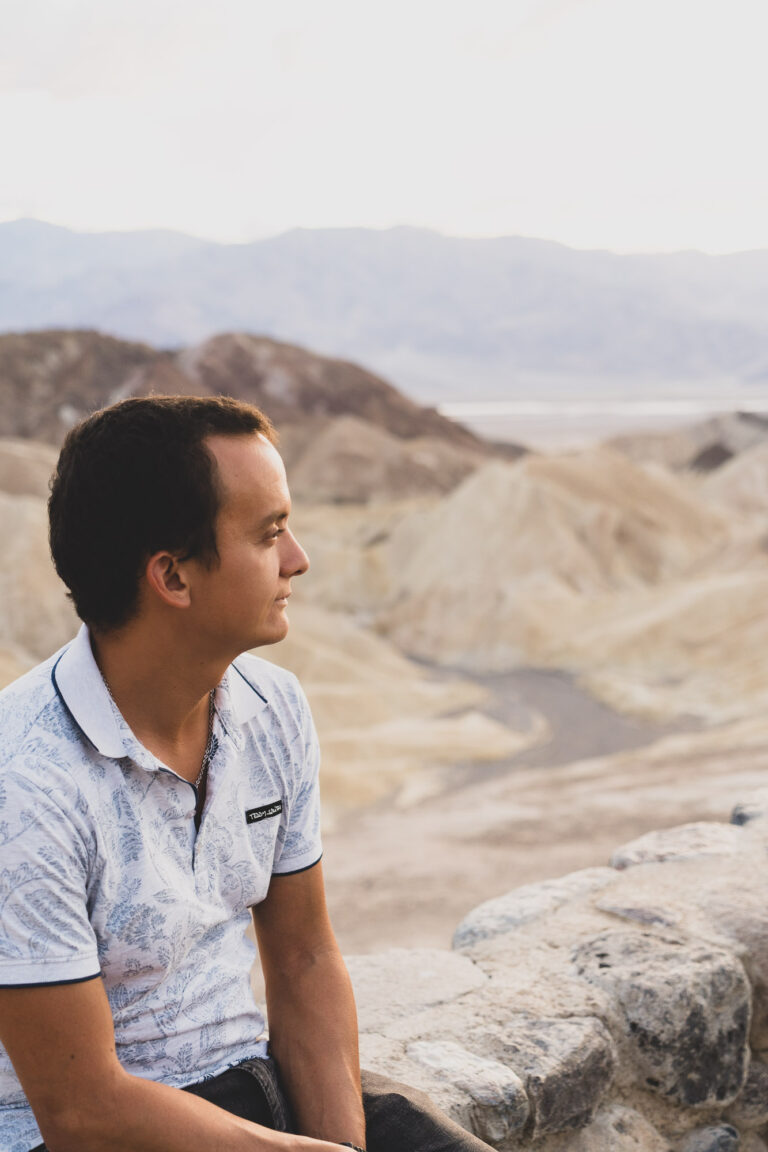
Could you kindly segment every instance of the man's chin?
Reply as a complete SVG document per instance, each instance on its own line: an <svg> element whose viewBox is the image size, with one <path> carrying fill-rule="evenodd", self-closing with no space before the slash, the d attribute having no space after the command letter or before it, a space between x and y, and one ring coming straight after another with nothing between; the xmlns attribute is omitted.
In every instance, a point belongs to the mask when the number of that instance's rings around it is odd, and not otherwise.
<svg viewBox="0 0 768 1152"><path fill-rule="evenodd" d="M257 637L249 646L250 650L276 644L283 640L287 636L289 629L289 621L287 615L283 612L281 620L271 625L270 627L261 629Z"/></svg>

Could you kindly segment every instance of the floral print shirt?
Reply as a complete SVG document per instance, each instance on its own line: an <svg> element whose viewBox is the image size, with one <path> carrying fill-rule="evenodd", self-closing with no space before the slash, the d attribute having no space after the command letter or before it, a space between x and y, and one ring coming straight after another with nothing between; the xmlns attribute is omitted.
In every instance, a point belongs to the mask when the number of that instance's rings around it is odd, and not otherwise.
<svg viewBox="0 0 768 1152"><path fill-rule="evenodd" d="M85 625L73 642L0 693L0 986L24 986L102 978L113 1014L117 1055L128 1073L180 1087L217 1074L232 1064L265 1053L264 1020L256 1006L248 979L256 948L246 936L251 907L265 898L272 875L310 868L321 857L317 739L306 699L294 675L249 654L232 663L216 691L212 751L200 831L195 828L196 789L153 757L131 732L110 696L94 659ZM42 1140L8 1056L0 1045L0 1152L27 1152Z"/></svg>

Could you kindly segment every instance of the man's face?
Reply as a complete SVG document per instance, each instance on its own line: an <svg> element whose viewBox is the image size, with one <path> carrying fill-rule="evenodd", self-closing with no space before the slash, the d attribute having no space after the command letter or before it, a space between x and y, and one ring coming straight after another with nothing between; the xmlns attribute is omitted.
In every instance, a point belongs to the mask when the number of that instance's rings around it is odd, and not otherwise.
<svg viewBox="0 0 768 1152"><path fill-rule="evenodd" d="M273 445L261 435L210 436L205 443L217 461L219 481L223 494L216 524L216 539L220 562L209 569L197 561L188 562L192 568L191 596L196 628L210 638L212 650L218 648L229 658L245 650L281 640L288 631L287 599L291 592L291 578L308 570L308 558L287 526L290 499L283 462Z"/></svg>

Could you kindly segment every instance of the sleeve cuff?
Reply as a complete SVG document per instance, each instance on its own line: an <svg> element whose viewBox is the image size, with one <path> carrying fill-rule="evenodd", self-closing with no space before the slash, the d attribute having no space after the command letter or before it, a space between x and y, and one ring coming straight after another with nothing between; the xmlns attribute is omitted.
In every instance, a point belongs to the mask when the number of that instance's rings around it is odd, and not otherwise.
<svg viewBox="0 0 768 1152"><path fill-rule="evenodd" d="M100 967L95 950L90 956L65 959L28 960L7 962L0 961L0 987L27 987L50 984L74 983L84 981L100 976Z"/></svg>
<svg viewBox="0 0 768 1152"><path fill-rule="evenodd" d="M273 869L272 875L291 875L305 871L313 867L319 862L322 857L322 851L318 852L316 850L311 853L306 853L299 857L293 858L287 861L280 861Z"/></svg>

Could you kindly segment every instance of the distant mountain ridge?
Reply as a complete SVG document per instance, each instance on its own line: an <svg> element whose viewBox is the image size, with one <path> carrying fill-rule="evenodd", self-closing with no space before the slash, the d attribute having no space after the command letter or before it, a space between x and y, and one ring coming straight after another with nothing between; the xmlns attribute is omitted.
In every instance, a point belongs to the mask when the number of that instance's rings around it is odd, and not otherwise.
<svg viewBox="0 0 768 1152"><path fill-rule="evenodd" d="M148 394L229 395L260 406L278 427L312 425L314 430L326 419L351 415L381 428L391 435L407 440L427 435L484 456L493 450L489 444L430 408L420 406L374 374L354 363L323 357L296 346L244 333L222 333L196 346L172 352L90 331L53 330L0 335L0 436L31 438L58 444L74 422L98 408L125 397Z"/></svg>
<svg viewBox="0 0 768 1152"><path fill-rule="evenodd" d="M116 400L153 393L175 395L231 395L262 408L277 427L282 454L291 467L292 487L311 500L363 502L450 490L487 457L497 455L513 458L524 451L512 445L494 446L433 409L419 405L380 378L352 362L323 357L296 346L244 333L222 333L200 344L172 352L141 343L124 341L92 331L53 330L0 336L0 437L30 439L58 445L75 421Z"/></svg>
<svg viewBox="0 0 768 1152"><path fill-rule="evenodd" d="M490 397L541 390L625 390L630 386L666 391L699 383L706 387L768 388L768 250L715 257L693 252L645 256L574 250L551 242L521 238L461 239L414 228L297 230L249 244L223 245L170 232L82 234L31 220L0 224L0 332L38 328L95 328L124 338L169 347L197 343L220 331L258 331L279 340L304 344L330 355L363 361L412 394L434 402L460 396Z"/></svg>

